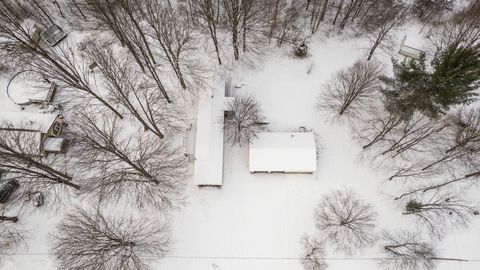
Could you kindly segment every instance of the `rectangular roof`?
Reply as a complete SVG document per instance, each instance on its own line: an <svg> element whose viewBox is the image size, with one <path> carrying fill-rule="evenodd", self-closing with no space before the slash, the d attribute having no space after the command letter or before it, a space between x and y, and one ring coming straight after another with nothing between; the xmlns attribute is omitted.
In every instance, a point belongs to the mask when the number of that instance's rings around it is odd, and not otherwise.
<svg viewBox="0 0 480 270"><path fill-rule="evenodd" d="M44 114L38 113L16 112L0 112L0 129L24 130L40 132L41 133L47 133L50 128L53 124L58 116L58 114Z"/></svg>
<svg viewBox="0 0 480 270"><path fill-rule="evenodd" d="M257 138L251 142L249 150L249 168L250 172L280 172L303 173L307 173L316 171L316 146L313 133L309 132L262 132L257 134Z"/></svg>
<svg viewBox="0 0 480 270"><path fill-rule="evenodd" d="M61 152L63 145L65 141L65 138L59 138L49 137L45 139L43 146L43 150L44 150L48 152Z"/></svg>
<svg viewBox="0 0 480 270"><path fill-rule="evenodd" d="M223 89L218 87L213 89L213 93L200 96L198 102L195 147L194 180L194 185L209 185L220 186L223 182L223 149L224 143L223 126L224 112L226 108L226 100Z"/></svg>

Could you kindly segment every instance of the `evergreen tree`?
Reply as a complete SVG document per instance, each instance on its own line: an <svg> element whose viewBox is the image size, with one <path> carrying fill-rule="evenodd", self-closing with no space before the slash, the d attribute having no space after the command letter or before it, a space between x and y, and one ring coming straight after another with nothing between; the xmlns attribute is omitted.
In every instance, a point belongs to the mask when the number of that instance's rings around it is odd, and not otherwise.
<svg viewBox="0 0 480 270"><path fill-rule="evenodd" d="M480 87L480 49L473 47L458 47L452 45L441 52L433 59L432 64L434 71L431 77L431 86L430 90L435 99L435 102L442 106L445 111L449 106L457 104L468 104L475 100L476 93L474 91Z"/></svg>
<svg viewBox="0 0 480 270"><path fill-rule="evenodd" d="M468 104L475 100L477 93L474 92L480 87L480 50L474 46L465 46L453 44L436 53L434 58L431 63L432 71L428 72L425 62L425 55L418 60L412 60L400 63L393 59L394 77L392 78L385 77L381 78L384 84L381 90L386 99L386 108L392 113L410 116L417 110L433 118L446 112L451 106L461 104Z"/></svg>
<svg viewBox="0 0 480 270"><path fill-rule="evenodd" d="M408 119L417 109L429 115L431 115L438 110L425 90L430 84L430 76L426 70L425 57L423 56L417 61L413 61L399 62L392 58L394 75L393 78L385 77L380 78L384 84L381 90L385 97L385 104L386 108L390 113L404 116Z"/></svg>

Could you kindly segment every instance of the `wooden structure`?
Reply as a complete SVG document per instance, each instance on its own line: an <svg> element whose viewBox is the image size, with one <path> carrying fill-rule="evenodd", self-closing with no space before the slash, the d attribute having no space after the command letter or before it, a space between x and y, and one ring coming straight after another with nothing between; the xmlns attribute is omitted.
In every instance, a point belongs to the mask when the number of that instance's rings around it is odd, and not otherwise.
<svg viewBox="0 0 480 270"><path fill-rule="evenodd" d="M421 57L424 53L423 51L412 47L405 44L407 36L405 35L402 40L400 45L399 54L405 56L403 57L408 58L416 60L420 59Z"/></svg>
<svg viewBox="0 0 480 270"><path fill-rule="evenodd" d="M54 46L56 45L68 35L57 25L53 24L47 28L42 34L42 36L45 40L50 46Z"/></svg>
<svg viewBox="0 0 480 270"><path fill-rule="evenodd" d="M65 141L65 139L58 137L62 134L64 123L63 116L57 114L17 112L0 112L0 131L3 130L19 133L19 137L26 141L25 144L30 145L34 145L36 149L32 149L32 152L38 152L35 154L46 155L49 153L58 153L62 152ZM54 138L58 140L51 140Z"/></svg>

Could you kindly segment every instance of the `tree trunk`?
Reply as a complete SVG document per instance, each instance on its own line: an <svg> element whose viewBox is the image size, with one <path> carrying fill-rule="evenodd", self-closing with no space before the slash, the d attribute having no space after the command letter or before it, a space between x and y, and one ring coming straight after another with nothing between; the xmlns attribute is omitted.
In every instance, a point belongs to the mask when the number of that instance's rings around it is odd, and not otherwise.
<svg viewBox="0 0 480 270"><path fill-rule="evenodd" d="M323 21L326 11L329 0L324 0L323 5L323 6L320 16L320 21Z"/></svg>
<svg viewBox="0 0 480 270"><path fill-rule="evenodd" d="M335 25L338 17L343 7L344 1L346 0L341 0L340 4L339 5L334 19L332 25Z"/></svg>
<svg viewBox="0 0 480 270"><path fill-rule="evenodd" d="M3 222L10 222L15 223L19 221L17 220L19 220L17 216L12 217L4 216L0 216L0 223Z"/></svg>
<svg viewBox="0 0 480 270"><path fill-rule="evenodd" d="M239 56L238 41L238 34L236 28L235 31L232 31L232 43L234 51L234 58L236 61L239 60Z"/></svg>

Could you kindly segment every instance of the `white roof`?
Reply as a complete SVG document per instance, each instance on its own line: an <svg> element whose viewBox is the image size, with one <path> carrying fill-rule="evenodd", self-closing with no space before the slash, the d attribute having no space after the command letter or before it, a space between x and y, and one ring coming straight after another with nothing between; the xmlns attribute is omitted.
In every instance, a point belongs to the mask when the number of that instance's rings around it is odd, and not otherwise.
<svg viewBox="0 0 480 270"><path fill-rule="evenodd" d="M262 132L257 134L257 138L250 144L249 153L249 168L250 172L280 172L303 173L308 173L316 171L316 147L313 133L309 132Z"/></svg>
<svg viewBox="0 0 480 270"><path fill-rule="evenodd" d="M422 52L421 50L405 45L403 45L400 50L399 53L402 55L415 59L420 59Z"/></svg>
<svg viewBox="0 0 480 270"><path fill-rule="evenodd" d="M48 152L60 152L65 141L65 138L61 138L47 137L44 142L43 149Z"/></svg>
<svg viewBox="0 0 480 270"><path fill-rule="evenodd" d="M213 94L203 95L199 97L196 131L194 174L194 185L222 185L223 179L223 128L224 112L226 108L226 100L230 98L224 98L224 92L222 88L218 87L213 90Z"/></svg>
<svg viewBox="0 0 480 270"><path fill-rule="evenodd" d="M58 114L44 114L38 113L16 112L0 112L0 128L7 129L22 129L44 133L47 133L50 128L53 124L58 116Z"/></svg>

